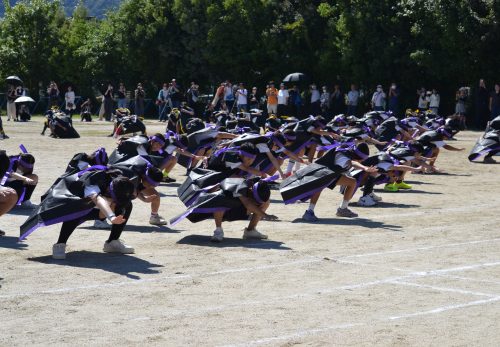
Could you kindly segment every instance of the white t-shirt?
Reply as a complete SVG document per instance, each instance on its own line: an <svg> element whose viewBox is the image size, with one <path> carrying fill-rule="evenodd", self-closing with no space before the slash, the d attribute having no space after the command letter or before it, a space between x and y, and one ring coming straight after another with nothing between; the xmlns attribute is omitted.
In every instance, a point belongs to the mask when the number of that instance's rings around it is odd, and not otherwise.
<svg viewBox="0 0 500 347"><path fill-rule="evenodd" d="M92 185L90 186L86 186L84 189L84 196L85 198L95 194L99 194L100 193L100 189L99 188L97 185Z"/></svg>
<svg viewBox="0 0 500 347"><path fill-rule="evenodd" d="M440 98L439 94L432 94L430 97L430 104L429 106L433 108L438 108L440 104Z"/></svg>
<svg viewBox="0 0 500 347"><path fill-rule="evenodd" d="M311 103L312 103L316 102L320 100L320 93L317 89L313 89L311 92Z"/></svg>
<svg viewBox="0 0 500 347"><path fill-rule="evenodd" d="M419 97L418 104L418 108L422 109L426 109L430 101L430 97L428 96L423 96L423 98L422 95Z"/></svg>
<svg viewBox="0 0 500 347"><path fill-rule="evenodd" d="M248 92L247 89L238 89L238 105L246 105L247 103L247 96Z"/></svg>
<svg viewBox="0 0 500 347"><path fill-rule="evenodd" d="M281 90L281 88L278 93L278 104L285 105L287 104L287 100L289 96L289 94L288 90L285 89Z"/></svg>

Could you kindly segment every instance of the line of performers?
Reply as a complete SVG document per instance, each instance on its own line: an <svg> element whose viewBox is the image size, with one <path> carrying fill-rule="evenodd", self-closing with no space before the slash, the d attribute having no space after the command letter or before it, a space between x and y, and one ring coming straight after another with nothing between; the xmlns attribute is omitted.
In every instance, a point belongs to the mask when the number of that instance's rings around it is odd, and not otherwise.
<svg viewBox="0 0 500 347"><path fill-rule="evenodd" d="M185 206L184 212L169 220L171 226L188 219L192 224L213 218L215 225L211 241L222 242L224 238L223 223L238 220L249 221L243 232L244 239L267 239L267 235L257 229L260 220L277 221L278 217L267 212L270 202L271 190L278 190L284 203L310 202L301 219L309 223L322 222L315 214L315 207L321 200L330 203L331 195L320 200L326 189L338 187L342 195L336 213L337 217L352 218L359 215L348 207L357 190L361 191L357 206L374 206L383 199L374 193L374 186L382 184L385 191L394 192L412 188L404 182L407 172L432 173L441 171L434 165L442 150L463 151L449 143L460 130L460 121L452 117L446 119L431 113L422 114L410 112L405 119L397 119L387 112L369 112L361 118L339 115L328 122L320 116L301 120L270 117L262 125L256 124L256 114L238 114L214 113L211 122L206 123L197 118L182 117L180 113L172 114L166 131L152 136L140 135L119 138L117 147L108 155L104 148L98 148L95 152L74 154L65 171L42 197L40 205L32 205L29 199L39 179L33 174L35 159L24 147L21 154L9 157L5 152L1 153L2 200L7 200L4 196L11 196L9 203L25 204L33 211L20 228L20 240L25 239L39 227L62 223L58 240L53 246L53 258L64 260L67 241L77 226L86 221L110 222L111 232L103 247L104 252L133 253L134 249L119 239L131 214L134 199L150 204L149 224L166 225L167 221L159 215L160 197L157 187L163 182L176 181L168 175L177 164L186 168L186 180L177 188L178 197ZM486 153L495 153L499 151L498 117L490 126L488 134L496 130L496 143L478 142L469 159L473 160ZM485 135L483 139L491 140L493 136ZM6 209L0 203L0 214Z"/></svg>

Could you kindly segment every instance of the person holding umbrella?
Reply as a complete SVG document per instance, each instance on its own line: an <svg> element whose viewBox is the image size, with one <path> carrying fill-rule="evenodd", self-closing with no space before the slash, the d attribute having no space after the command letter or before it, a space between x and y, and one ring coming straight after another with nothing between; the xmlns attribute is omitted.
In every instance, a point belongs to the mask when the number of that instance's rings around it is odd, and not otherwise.
<svg viewBox="0 0 500 347"><path fill-rule="evenodd" d="M5 79L7 86L7 120L9 121L16 118L16 106L14 102L17 98L18 96L16 90L16 86L21 86L23 83L21 79L17 76L10 76Z"/></svg>

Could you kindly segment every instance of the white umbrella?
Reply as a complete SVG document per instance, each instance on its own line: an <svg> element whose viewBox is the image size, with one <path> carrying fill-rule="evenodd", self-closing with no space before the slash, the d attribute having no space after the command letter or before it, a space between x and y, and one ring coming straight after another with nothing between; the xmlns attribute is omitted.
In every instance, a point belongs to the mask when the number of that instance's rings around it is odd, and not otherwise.
<svg viewBox="0 0 500 347"><path fill-rule="evenodd" d="M22 97L18 97L15 101L15 103L31 102L35 102L36 101L31 98L32 97L26 96L20 96Z"/></svg>

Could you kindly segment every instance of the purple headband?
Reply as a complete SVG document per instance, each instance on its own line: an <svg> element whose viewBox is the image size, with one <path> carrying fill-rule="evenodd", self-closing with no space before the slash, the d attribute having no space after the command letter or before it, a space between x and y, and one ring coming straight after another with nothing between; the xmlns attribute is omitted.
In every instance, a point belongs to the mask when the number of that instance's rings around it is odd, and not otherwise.
<svg viewBox="0 0 500 347"><path fill-rule="evenodd" d="M105 148L101 147L99 149L95 151L95 156L96 164L99 165L103 165L106 163L104 163L106 155L106 153Z"/></svg>
<svg viewBox="0 0 500 347"><path fill-rule="evenodd" d="M264 203L264 202L260 197L258 194L258 192L259 182L256 182L253 186L252 193L255 200L260 204Z"/></svg>
<svg viewBox="0 0 500 347"><path fill-rule="evenodd" d="M256 155L254 154L252 154L242 150L239 150L238 153L239 154L243 156L248 158L255 159L256 157Z"/></svg>
<svg viewBox="0 0 500 347"><path fill-rule="evenodd" d="M159 185L161 183L152 179L148 174L149 168L153 166L148 165L144 174L143 177L148 183L155 187Z"/></svg>
<svg viewBox="0 0 500 347"><path fill-rule="evenodd" d="M164 141L160 138L157 136L151 136L149 139L153 141L155 141L159 143L163 146L165 145L165 141Z"/></svg>
<svg viewBox="0 0 500 347"><path fill-rule="evenodd" d="M285 147L284 144L281 143L276 136L271 136L270 139L271 137L272 141L280 147L282 148Z"/></svg>

